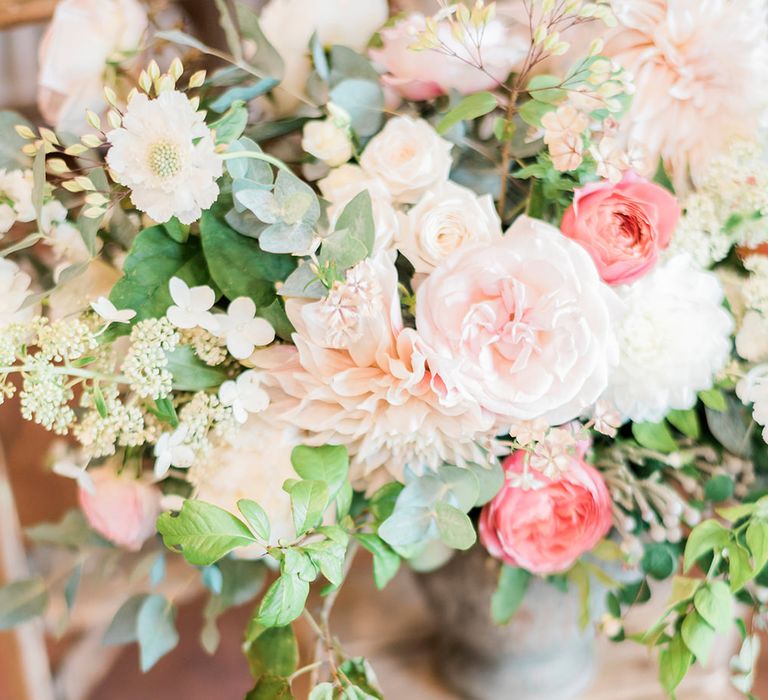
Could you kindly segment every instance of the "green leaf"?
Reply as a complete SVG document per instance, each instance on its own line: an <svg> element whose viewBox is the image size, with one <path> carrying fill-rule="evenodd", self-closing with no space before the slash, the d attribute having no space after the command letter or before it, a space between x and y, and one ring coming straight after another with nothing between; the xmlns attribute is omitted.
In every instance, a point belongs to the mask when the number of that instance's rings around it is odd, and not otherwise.
<svg viewBox="0 0 768 700"><path fill-rule="evenodd" d="M498 103L496 96L489 92L479 92L465 97L441 119L436 128L439 134L444 134L461 121L471 120L489 113L495 109Z"/></svg>
<svg viewBox="0 0 768 700"><path fill-rule="evenodd" d="M499 573L498 585L491 599L491 614L496 624L503 625L509 623L522 602L530 582L531 574L523 569L503 564Z"/></svg>
<svg viewBox="0 0 768 700"><path fill-rule="evenodd" d="M713 502L722 502L731 498L734 491L734 480L728 475L724 474L720 474L714 476L706 482L704 492L705 498Z"/></svg>
<svg viewBox="0 0 768 700"><path fill-rule="evenodd" d="M347 79L358 78L375 82L379 79L379 75L372 65L369 59L348 47L340 45L332 45L330 55L331 72L329 78L329 83L332 88Z"/></svg>
<svg viewBox="0 0 768 700"><path fill-rule="evenodd" d="M289 491L294 523L297 535L302 535L307 531L318 526L322 521L322 517L330 501L327 483L315 480L302 480L292 485Z"/></svg>
<svg viewBox="0 0 768 700"><path fill-rule="evenodd" d="M246 520L257 537L265 542L269 542L271 531L270 521L266 512L257 502L249 499L241 499L237 501L237 507Z"/></svg>
<svg viewBox="0 0 768 700"><path fill-rule="evenodd" d="M328 485L329 499L333 499L347 479L349 468L349 459L347 450L345 446L331 445L326 445L318 447L311 447L300 445L293 449L291 456L291 462L296 473L304 479L321 481Z"/></svg>
<svg viewBox="0 0 768 700"><path fill-rule="evenodd" d="M436 519L439 535L444 544L454 549L465 550L470 548L476 541L476 533L471 521L467 515L457 508L439 500L435 505Z"/></svg>
<svg viewBox="0 0 768 700"><path fill-rule="evenodd" d="M253 8L241 2L235 3L236 15L242 37L251 40L256 48L256 52L249 59L249 64L265 75L277 79L282 79L284 71L284 63L283 59L264 34L261 28L258 15Z"/></svg>
<svg viewBox="0 0 768 700"><path fill-rule="evenodd" d="M278 296L267 306L258 308L258 315L268 321L274 328L277 336L286 341L291 341L291 337L295 330L287 316L283 302Z"/></svg>
<svg viewBox="0 0 768 700"><path fill-rule="evenodd" d="M563 81L559 77L552 75L537 75L530 80L526 89L534 100L544 103L553 104L561 100L566 95L566 91L561 87Z"/></svg>
<svg viewBox="0 0 768 700"><path fill-rule="evenodd" d="M175 626L175 608L164 596L157 594L146 597L138 613L136 629L140 652L140 664L142 672L146 672L155 665L157 661L177 646L179 639Z"/></svg>
<svg viewBox="0 0 768 700"><path fill-rule="evenodd" d="M466 468L449 465L444 465L438 468L438 476L443 482L448 491L451 503L455 505L463 512L467 512L476 505L479 495L479 487L478 478L472 470Z"/></svg>
<svg viewBox="0 0 768 700"><path fill-rule="evenodd" d="M268 675L286 677L290 675L297 669L299 660L299 651L297 639L290 625L277 627L265 627L259 624L255 620L251 620L248 627L243 648L253 677L257 681Z"/></svg>
<svg viewBox="0 0 768 700"><path fill-rule="evenodd" d="M396 574L400 568L401 559L399 555L377 535L360 533L354 536L368 552L369 551L373 556L373 562L374 578L375 584L378 589L383 589Z"/></svg>
<svg viewBox="0 0 768 700"><path fill-rule="evenodd" d="M41 523L25 530L25 535L31 540L39 544L46 544L74 549L86 546L108 546L108 542L91 530L81 510L74 509L67 512L58 523Z"/></svg>
<svg viewBox="0 0 768 700"><path fill-rule="evenodd" d="M283 574L294 575L307 582L310 583L317 579L319 567L315 565L312 559L304 548L292 547L284 550L282 555L281 570Z"/></svg>
<svg viewBox="0 0 768 700"><path fill-rule="evenodd" d="M737 592L758 573L752 569L747 551L739 545L734 542L729 546L728 552L730 587L733 592Z"/></svg>
<svg viewBox="0 0 768 700"><path fill-rule="evenodd" d="M82 566L78 564L72 571L66 583L64 593L65 601L67 606L67 610L71 611L74 606L75 601L80 582L81 576Z"/></svg>
<svg viewBox="0 0 768 700"><path fill-rule="evenodd" d="M713 581L698 589L694 598L694 606L701 617L716 631L722 633L726 632L733 621L734 613L734 601L733 596L727 584L722 581Z"/></svg>
<svg viewBox="0 0 768 700"><path fill-rule="evenodd" d="M750 516L755 510L757 506L755 503L747 503L734 506L716 508L716 513L721 517L731 522L735 522L743 518Z"/></svg>
<svg viewBox="0 0 768 700"><path fill-rule="evenodd" d="M229 300L242 296L250 297L259 308L269 306L276 297L274 282L284 280L294 268L296 263L291 256L271 254L263 251L256 241L240 235L216 217L212 210L203 213L200 225L202 246L213 280Z"/></svg>
<svg viewBox="0 0 768 700"><path fill-rule="evenodd" d="M0 588L0 630L9 629L25 621L43 613L48 603L48 591L43 577L36 577L12 582Z"/></svg>
<svg viewBox="0 0 768 700"><path fill-rule="evenodd" d="M312 689L308 697L308 700L334 700L334 685L328 682L323 682Z"/></svg>
<svg viewBox="0 0 768 700"><path fill-rule="evenodd" d="M768 523L762 520L752 520L748 526L746 532L746 540L753 557L754 567L755 571L761 571L768 562Z"/></svg>
<svg viewBox="0 0 768 700"><path fill-rule="evenodd" d="M23 146L30 142L18 135L14 126L23 125L34 130L33 125L19 113L11 111L0 111L0 168L10 170L30 168L30 159L22 151Z"/></svg>
<svg viewBox="0 0 768 700"><path fill-rule="evenodd" d="M667 415L667 420L677 429L685 435L693 439L698 439L700 435L700 427L698 417L694 409L687 410L671 410Z"/></svg>
<svg viewBox="0 0 768 700"><path fill-rule="evenodd" d="M675 576L672 583L672 590L669 598L665 604L667 608L673 607L684 601L688 600L693 597L696 592L702 584L702 580L683 576Z"/></svg>
<svg viewBox="0 0 768 700"><path fill-rule="evenodd" d="M370 500L370 505L371 511L377 523L381 523L392 515L398 498L403 489L403 485L398 482L390 482L383 486L374 493Z"/></svg>
<svg viewBox="0 0 768 700"><path fill-rule="evenodd" d="M199 245L191 240L184 245L174 241L162 226L154 226L139 233L124 264L124 275L113 287L109 298L118 309L130 308L137 312L134 322L150 318L158 318L164 316L172 301L168 287L169 280L174 276L179 277L191 287L206 284L211 281Z"/></svg>
<svg viewBox="0 0 768 700"><path fill-rule="evenodd" d="M214 505L200 501L186 500L180 513L175 516L165 512L158 518L157 526L166 546L172 549L178 548L189 563L198 566L206 566L214 563L235 548L252 544L257 540L243 522L227 511Z"/></svg>
<svg viewBox="0 0 768 700"><path fill-rule="evenodd" d="M660 681L663 688L668 694L673 695L674 691L683 679L691 665L693 660L693 656L684 643L681 634L678 632L672 639L666 649L662 649L660 656Z"/></svg>
<svg viewBox="0 0 768 700"><path fill-rule="evenodd" d="M688 571L698 559L714 549L725 547L728 543L730 539L729 533L718 521L710 519L704 521L695 527L690 534L687 541L684 554L684 571Z"/></svg>
<svg viewBox="0 0 768 700"><path fill-rule="evenodd" d="M341 544L332 540L327 540L323 542L310 542L303 548L304 552L308 555L313 565L318 568L324 577L330 582L332 586L340 586L344 578L344 568L346 553L346 544Z"/></svg>
<svg viewBox="0 0 768 700"><path fill-rule="evenodd" d="M554 109L554 106L543 102L532 99L522 104L518 109L518 113L522 120L526 123L537 128L541 128L541 120L544 115Z"/></svg>
<svg viewBox="0 0 768 700"><path fill-rule="evenodd" d="M702 664L706 664L713 644L716 637L715 631L695 610L686 616L681 627L681 633L683 641L687 647Z"/></svg>
<svg viewBox="0 0 768 700"><path fill-rule="evenodd" d="M667 453L672 452L678 449L678 445L666 424L662 423L632 423L632 433L637 442L642 446L652 450Z"/></svg>
<svg viewBox="0 0 768 700"><path fill-rule="evenodd" d="M178 243L183 244L189 239L190 226L181 224L177 218L173 217L168 221L163 224L164 229L171 238Z"/></svg>
<svg viewBox="0 0 768 700"><path fill-rule="evenodd" d="M383 696L376 676L369 662L363 657L348 658L340 665L339 670L353 683L357 690L369 694L366 696L375 700L383 700Z"/></svg>
<svg viewBox="0 0 768 700"><path fill-rule="evenodd" d="M246 695L245 700L293 700L294 697L291 692L290 685L286 678L274 676L264 676L259 681L255 687Z"/></svg>
<svg viewBox="0 0 768 700"><path fill-rule="evenodd" d="M137 621L138 615L145 601L150 596L147 594L138 594L131 597L118 609L104 635L102 642L105 646L121 645L137 641Z"/></svg>
<svg viewBox="0 0 768 700"><path fill-rule="evenodd" d="M36 221L39 232L45 230L41 218L46 189L46 157L45 148L40 147L34 159L32 168L33 180L33 185L31 195L31 200L36 216Z"/></svg>
<svg viewBox="0 0 768 700"><path fill-rule="evenodd" d="M384 94L379 81L357 78L350 78L342 81L332 88L329 94L329 100L346 111L350 118L352 128L360 137L368 137L377 133L381 127L383 121L385 104Z"/></svg>
<svg viewBox="0 0 768 700"><path fill-rule="evenodd" d="M727 405L725 397L722 391L718 389L711 389L699 392L699 397L704 404L709 408L715 411L723 412L727 409Z"/></svg>
<svg viewBox="0 0 768 700"><path fill-rule="evenodd" d="M381 523L377 533L383 540L394 547L401 547L411 545L425 540L434 520L434 514L431 508L426 506L406 506L397 507L390 517Z"/></svg>
<svg viewBox="0 0 768 700"><path fill-rule="evenodd" d="M309 591L309 583L295 575L283 574L271 585L261 602L256 620L258 624L268 627L284 626L289 624L299 616L304 608Z"/></svg>
<svg viewBox="0 0 768 700"><path fill-rule="evenodd" d="M677 556L670 546L665 543L652 543L646 546L643 558L641 562L641 566L646 573L657 580L664 580L673 574L677 566Z"/></svg>
<svg viewBox="0 0 768 700"><path fill-rule="evenodd" d="M167 368L173 376L173 388L178 391L185 391L196 392L219 387L227 378L226 371L219 367L211 367L197 357L193 348L187 345L179 345L172 351L165 354L168 360Z"/></svg>
<svg viewBox="0 0 768 700"><path fill-rule="evenodd" d="M373 252L375 240L375 228L372 207L372 202L370 194L367 190L363 190L354 197L344 208L335 225L335 230L346 230L348 235L361 242L369 255Z"/></svg>

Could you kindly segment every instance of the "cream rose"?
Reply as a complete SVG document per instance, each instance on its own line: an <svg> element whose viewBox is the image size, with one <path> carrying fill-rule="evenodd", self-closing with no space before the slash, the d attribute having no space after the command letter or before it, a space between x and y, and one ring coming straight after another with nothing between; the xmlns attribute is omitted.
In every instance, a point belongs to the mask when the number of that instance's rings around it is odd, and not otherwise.
<svg viewBox="0 0 768 700"><path fill-rule="evenodd" d="M497 416L500 424L541 418L554 425L573 419L596 400L606 387L609 368L616 359L617 347L611 324L615 295L600 279L589 255L548 223L521 216L502 239L491 244L481 243L459 248L438 267L417 290L416 329L432 352L428 358L430 370L440 376L450 391L471 399Z"/></svg>
<svg viewBox="0 0 768 700"><path fill-rule="evenodd" d="M138 0L61 0L57 5L52 21L41 43L39 52L38 107L46 121L63 130L81 134L85 126L85 109L100 111L104 105L103 94L104 74L108 61L120 61L139 49L148 24L146 9Z"/></svg>
<svg viewBox="0 0 768 700"><path fill-rule="evenodd" d="M389 12L386 0L270 0L261 12L260 21L264 34L283 59L284 71L280 88L274 92L278 110L282 114L289 113L299 105L304 97L306 82L312 71L307 47L314 32L325 47L337 44L346 46L359 52L364 50L373 34L387 21Z"/></svg>
<svg viewBox="0 0 768 700"><path fill-rule="evenodd" d="M325 120L313 120L306 123L303 129L302 148L307 152L332 167L340 166L345 163L352 157L353 152L352 143L348 131L335 124L333 120L327 119Z"/></svg>
<svg viewBox="0 0 768 700"><path fill-rule="evenodd" d="M398 250L413 264L416 273L429 273L449 255L462 246L474 242L491 242L501 238L501 224L490 195L477 196L472 190L449 181L426 193L419 202L405 214L401 214L401 221L397 243Z"/></svg>
<svg viewBox="0 0 768 700"><path fill-rule="evenodd" d="M360 159L360 164L369 176L377 177L382 181L395 201L403 203L415 203L428 190L447 180L452 163L450 152L453 144L439 136L429 123L423 120L399 115L389 120L382 131L370 141Z"/></svg>

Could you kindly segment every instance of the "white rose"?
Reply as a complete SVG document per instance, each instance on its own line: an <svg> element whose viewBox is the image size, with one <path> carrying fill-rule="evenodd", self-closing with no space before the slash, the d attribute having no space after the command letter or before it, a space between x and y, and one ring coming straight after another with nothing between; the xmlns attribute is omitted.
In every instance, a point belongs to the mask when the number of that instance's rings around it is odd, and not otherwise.
<svg viewBox="0 0 768 700"><path fill-rule="evenodd" d="M377 178L370 176L357 165L345 164L337 168L332 169L328 176L319 181L318 185L325 199L332 203L327 212L331 227L335 224L347 204L359 193L366 190L371 197L375 231L374 252L393 249L398 234L399 222L388 191L383 182Z"/></svg>
<svg viewBox="0 0 768 700"><path fill-rule="evenodd" d="M29 307L25 309L21 308L28 295L31 279L29 275L21 270L16 263L6 258L0 258L0 330L13 322L23 322L29 319L34 313L34 309Z"/></svg>
<svg viewBox="0 0 768 700"><path fill-rule="evenodd" d="M256 501L266 512L271 525L270 544L275 546L280 539L293 539L296 533L293 521L289 494L282 490L282 486L287 479L297 477L290 460L292 450L301 440L293 429L285 429L269 424L261 414L249 418L226 444L215 448L202 464L196 464L191 468L189 476L196 489L196 498L223 508L238 515L237 500L250 499ZM255 558L265 555L265 549L258 544L236 551L236 555L246 558Z"/></svg>
<svg viewBox="0 0 768 700"><path fill-rule="evenodd" d="M417 273L429 273L445 258L460 247L473 242L491 242L501 237L501 224L490 195L477 196L472 190L449 181L426 193L418 203L405 214L401 214L401 223L397 244L398 249L413 265Z"/></svg>
<svg viewBox="0 0 768 700"><path fill-rule="evenodd" d="M399 115L389 120L382 131L370 140L360 159L361 167L371 176L377 177L384 183L395 202L414 203L428 190L447 180L452 165L451 152L452 144L439 136L428 122Z"/></svg>
<svg viewBox="0 0 768 700"><path fill-rule="evenodd" d="M38 106L45 120L62 130L83 133L86 109L101 111L104 105L103 95L104 73L108 62L122 60L139 49L148 25L146 9L138 0L61 0L57 5L53 18L42 40L39 51Z"/></svg>
<svg viewBox="0 0 768 700"><path fill-rule="evenodd" d="M497 241L463 246L450 255L430 274L417 290L416 329L426 345L430 371L442 380L450 396L470 400L496 416L501 427L514 422L542 419L555 426L575 418L586 408L593 404L606 388L609 369L616 359L617 349L612 324L618 301L612 291L599 277L594 263L585 250L547 223L523 216Z"/></svg>
<svg viewBox="0 0 768 700"><path fill-rule="evenodd" d="M678 255L634 283L617 289L626 306L626 313L617 326L620 354L619 363L611 375L605 398L626 418L640 422L658 422L672 409L685 410L693 407L697 400L697 393L712 387L715 375L724 367L730 356L733 319L723 307L723 291L716 274L694 268L687 255Z"/></svg>
<svg viewBox="0 0 768 700"><path fill-rule="evenodd" d="M308 56L308 45L313 33L317 33L320 42L325 46L337 44L361 51L366 47L371 37L388 19L389 11L386 0L271 0L261 12L260 23L264 34L284 60L284 70L281 85L275 92L278 110L282 114L290 112L298 106L305 94L306 82L311 72L311 65Z"/></svg>
<svg viewBox="0 0 768 700"><path fill-rule="evenodd" d="M335 124L332 119L314 120L305 123L303 130L302 147L307 152L332 167L340 166L345 163L352 157L353 149L351 140L348 131Z"/></svg>

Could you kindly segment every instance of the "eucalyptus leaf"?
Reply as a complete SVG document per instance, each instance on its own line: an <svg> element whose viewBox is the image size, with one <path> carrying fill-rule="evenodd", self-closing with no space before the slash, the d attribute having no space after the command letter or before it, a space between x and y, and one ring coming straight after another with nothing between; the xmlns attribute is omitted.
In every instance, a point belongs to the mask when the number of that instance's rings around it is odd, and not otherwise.
<svg viewBox="0 0 768 700"><path fill-rule="evenodd" d="M107 646L121 645L137 641L137 621L138 615L145 601L150 596L147 594L138 594L129 598L117 611L111 621L102 639L102 643Z"/></svg>
<svg viewBox="0 0 768 700"><path fill-rule="evenodd" d="M256 50L255 54L249 58L249 64L265 75L275 79L282 79L285 68L284 60L268 40L261 28L257 12L250 6L242 2L237 2L235 5L237 20L243 37L250 40L255 44Z"/></svg>
<svg viewBox="0 0 768 700"><path fill-rule="evenodd" d="M391 516L381 523L378 533L383 540L394 547L407 546L421 542L427 538L434 520L434 513L431 507L424 506L408 506L404 507L397 507Z"/></svg>
<svg viewBox="0 0 768 700"><path fill-rule="evenodd" d="M318 278L309 263L301 262L298 266L288 277L278 291L279 295L287 297L295 297L313 299L319 299L323 298L327 295L328 290Z"/></svg>
<svg viewBox="0 0 768 700"><path fill-rule="evenodd" d="M164 656L177 646L179 638L175 625L175 608L164 596L157 594L146 597L139 611L136 624L137 638L140 649L140 664L142 672L146 672L150 669Z"/></svg>
<svg viewBox="0 0 768 700"><path fill-rule="evenodd" d="M12 581L0 589L0 630L9 629L43 613L48 603L48 591L45 581L41 577Z"/></svg>
<svg viewBox="0 0 768 700"><path fill-rule="evenodd" d="M465 550L470 548L476 541L476 533L471 521L467 515L459 509L447 503L440 501L435 505L436 521L439 535L444 544L454 549Z"/></svg>
<svg viewBox="0 0 768 700"><path fill-rule="evenodd" d="M350 78L341 81L331 89L329 96L330 101L339 106L349 115L352 129L361 137L369 137L378 132L381 127L384 117L384 94L379 81L357 78Z"/></svg>

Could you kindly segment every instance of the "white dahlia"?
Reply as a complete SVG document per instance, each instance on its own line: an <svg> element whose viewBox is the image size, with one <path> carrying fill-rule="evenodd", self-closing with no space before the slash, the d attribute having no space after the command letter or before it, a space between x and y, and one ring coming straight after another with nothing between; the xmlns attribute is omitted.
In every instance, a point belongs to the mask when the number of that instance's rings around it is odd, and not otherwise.
<svg viewBox="0 0 768 700"><path fill-rule="evenodd" d="M303 302L291 299L285 307L296 331L293 337L295 345L274 346L253 355L250 360L268 372L263 375L273 390L270 410L296 428L306 431L305 444L345 444L351 454L351 476L356 487L372 490L393 478L403 481L406 467L418 474L446 463L461 465L468 462L485 463L494 446L494 419L473 404L447 403L443 383L428 370L423 342L414 329L404 328L397 289L397 273L390 257L383 253L356 266L325 300Z"/></svg>
<svg viewBox="0 0 768 700"><path fill-rule="evenodd" d="M603 52L615 59L633 75L636 90L627 115L622 122L626 138L646 149L650 167L655 168L660 156L672 171L678 191L685 185L689 168L694 181L698 181L703 168L715 156L725 151L735 137L754 134L766 105L766 93L760 87L768 77L768 34L766 30L766 4L761 0L614 0L613 7L619 24Z"/></svg>
<svg viewBox="0 0 768 700"><path fill-rule="evenodd" d="M716 374L724 367L730 356L733 319L723 306L724 293L717 277L711 272L695 269L687 256L681 255L673 258L633 284L619 288L619 293L626 305L626 312L617 329L620 351L619 365L611 374L605 398L626 418L641 422L658 422L672 409L685 410L695 406L698 392L711 388Z"/></svg>
<svg viewBox="0 0 768 700"><path fill-rule="evenodd" d="M141 93L135 93L128 104L121 127L108 132L107 137L111 147L107 155L107 162L115 180L131 189L131 198L135 206L160 224L176 216L181 223L189 224L197 220L215 201L219 193L217 179L222 173L222 159L216 152L213 136L204 121L204 112L197 111L195 105L182 92L166 91L153 100Z"/></svg>

